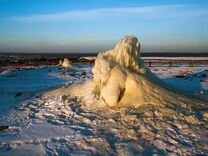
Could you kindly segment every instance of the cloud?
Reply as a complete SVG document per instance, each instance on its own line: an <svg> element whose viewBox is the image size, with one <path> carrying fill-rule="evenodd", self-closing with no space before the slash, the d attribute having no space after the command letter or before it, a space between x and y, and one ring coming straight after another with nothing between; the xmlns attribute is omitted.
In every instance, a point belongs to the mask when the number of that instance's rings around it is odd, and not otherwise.
<svg viewBox="0 0 208 156"><path fill-rule="evenodd" d="M81 20L90 20L103 18L120 17L124 17L133 16L141 18L158 18L160 17L157 17L162 15L162 17L166 15L174 16L174 17L178 15L179 14L188 16L187 15L187 11L189 15L190 14L199 15L195 13L191 6L187 5L163 5L159 6L148 6L136 7L116 8L103 8L99 9L83 10L78 10L72 11L62 12L47 14L40 14L25 16L11 16L10 19L13 20L23 22L37 22L60 21ZM200 13L199 11L197 12L202 14L204 13L200 9ZM186 12L186 14L182 13Z"/></svg>

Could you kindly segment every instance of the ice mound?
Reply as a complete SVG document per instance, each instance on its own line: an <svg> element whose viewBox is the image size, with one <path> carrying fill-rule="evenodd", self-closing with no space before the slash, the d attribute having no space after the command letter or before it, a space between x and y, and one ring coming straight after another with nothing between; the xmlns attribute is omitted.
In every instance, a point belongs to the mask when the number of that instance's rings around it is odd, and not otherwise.
<svg viewBox="0 0 208 156"><path fill-rule="evenodd" d="M64 58L63 63L62 60L59 61L60 65L64 68L72 68L73 67L70 61L68 60L70 59Z"/></svg>
<svg viewBox="0 0 208 156"><path fill-rule="evenodd" d="M88 81L83 84L77 84L73 85L68 88L61 89L54 92L57 95L70 95L75 96L81 99L86 103L96 105L101 103L108 106L113 107L132 107L130 106L138 107L142 105L158 105L162 106L166 105L171 106L179 106L185 108L191 106L198 107L202 107L204 104L199 101L192 98L188 98L182 95L175 89L167 85L150 71L148 67L146 67L143 61L140 57L140 44L137 38L132 36L127 36L118 43L114 49L105 52L101 52L97 57L94 66L92 70L93 76L93 80Z"/></svg>
<svg viewBox="0 0 208 156"><path fill-rule="evenodd" d="M112 106L123 105L127 105L130 103L137 103L141 104L144 103L143 93L142 92L139 85L136 85L140 82L137 82L136 77L145 76L149 72L142 61L139 57L140 53L140 44L136 37L128 36L122 40L114 49L99 54L95 62L95 65L92 71L94 76L94 80L95 86L94 91L96 95L108 105L112 107ZM137 76L132 75L136 74Z"/></svg>

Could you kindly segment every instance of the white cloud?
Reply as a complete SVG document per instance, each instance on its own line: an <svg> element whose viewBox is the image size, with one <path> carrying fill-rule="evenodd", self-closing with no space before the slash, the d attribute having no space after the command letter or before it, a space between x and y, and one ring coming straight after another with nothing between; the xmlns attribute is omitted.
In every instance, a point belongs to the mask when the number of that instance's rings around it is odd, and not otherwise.
<svg viewBox="0 0 208 156"><path fill-rule="evenodd" d="M96 19L114 17L119 17L138 16L141 18L154 18L158 16L160 14L167 14L175 11L179 11L182 10L188 6L182 5L163 5L161 6L148 6L136 7L116 8L103 8L99 9L83 10L77 10L73 11L61 12L49 14L40 14L25 16L11 16L10 19L23 22L41 22L56 21L77 20L81 20Z"/></svg>

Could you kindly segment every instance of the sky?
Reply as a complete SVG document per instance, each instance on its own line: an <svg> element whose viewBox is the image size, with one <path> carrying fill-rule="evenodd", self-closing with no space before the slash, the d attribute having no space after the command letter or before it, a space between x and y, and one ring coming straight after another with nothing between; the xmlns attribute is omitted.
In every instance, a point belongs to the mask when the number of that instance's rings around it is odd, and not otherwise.
<svg viewBox="0 0 208 156"><path fill-rule="evenodd" d="M54 53L81 53L98 52L113 48L115 44L127 35L137 36L142 46L141 52L208 52L208 0L0 0L0 52L16 52L39 53L43 52Z"/></svg>

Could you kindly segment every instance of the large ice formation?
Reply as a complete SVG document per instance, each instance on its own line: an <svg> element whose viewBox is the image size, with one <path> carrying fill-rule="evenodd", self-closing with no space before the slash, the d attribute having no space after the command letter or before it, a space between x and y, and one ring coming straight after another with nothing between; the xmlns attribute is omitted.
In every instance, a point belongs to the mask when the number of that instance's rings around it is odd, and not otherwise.
<svg viewBox="0 0 208 156"><path fill-rule="evenodd" d="M180 99L183 101L182 97L168 90L168 87L160 80L147 68L143 62L140 57L140 44L137 38L132 36L128 36L118 43L114 49L104 52L99 54L95 62L95 65L93 69L94 81L94 92L103 102L109 106L131 106L129 105L138 106L144 104L152 104L157 105L170 103L175 103L176 99Z"/></svg>
<svg viewBox="0 0 208 156"><path fill-rule="evenodd" d="M65 68L72 68L72 65L70 61L68 60L70 59L64 58L63 62L61 61L58 62L61 63L62 67Z"/></svg>
<svg viewBox="0 0 208 156"><path fill-rule="evenodd" d="M144 101L142 93L140 90L135 78L132 74L137 74L146 75L148 71L147 70L143 63L138 57L140 53L140 44L137 39L138 38L128 36L123 40L113 49L103 53L99 54L95 62L95 65L92 71L94 76L94 80L95 86L94 90L95 94L99 96L101 100L102 100L109 106L125 105L130 102L133 103L143 103Z"/></svg>
<svg viewBox="0 0 208 156"><path fill-rule="evenodd" d="M114 49L105 52L101 52L97 57L94 67L92 70L94 79L82 84L77 84L73 85L69 88L64 89L61 91L56 91L56 93L68 94L73 95L79 97L88 103L90 101L94 104L93 98L100 102L111 107L121 107L132 106L136 107L147 104L158 105L162 106L165 105L171 106L173 105L182 107L187 108L187 103L189 106L202 107L201 102L190 99L185 96L180 94L177 90L168 86L151 72L148 67L146 67L143 61L140 57L140 44L137 38L132 36L127 36L118 43Z"/></svg>

